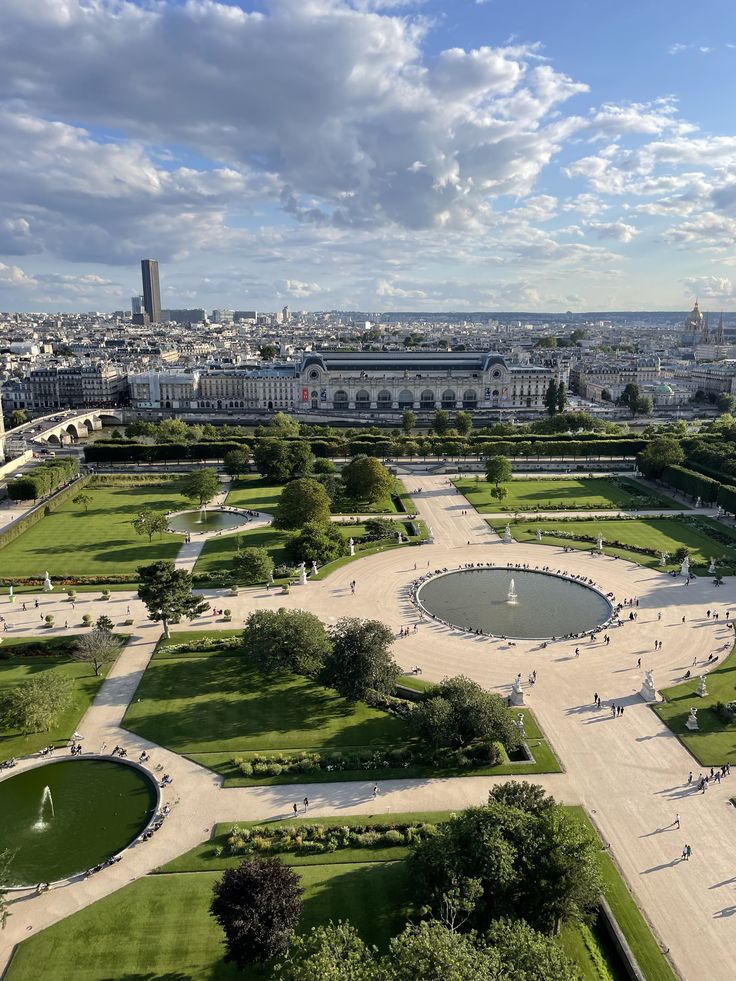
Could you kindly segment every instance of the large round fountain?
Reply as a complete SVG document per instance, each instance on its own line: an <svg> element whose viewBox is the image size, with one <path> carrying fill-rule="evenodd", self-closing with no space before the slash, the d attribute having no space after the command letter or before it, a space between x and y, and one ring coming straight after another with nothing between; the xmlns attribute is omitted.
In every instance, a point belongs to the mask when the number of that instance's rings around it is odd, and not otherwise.
<svg viewBox="0 0 736 981"><path fill-rule="evenodd" d="M93 867L127 847L147 825L157 807L158 793L155 782L140 768L106 759L65 759L33 768L0 781L1 843L15 853L11 863L11 885L21 886L63 879Z"/></svg>
<svg viewBox="0 0 736 981"><path fill-rule="evenodd" d="M528 570L501 568L477 568L447 573L431 578L420 587L417 598L420 606L437 619L469 631L521 639L544 639L589 631L608 621L612 613L612 607L608 599L597 589L567 577Z"/></svg>
<svg viewBox="0 0 736 981"><path fill-rule="evenodd" d="M183 511L169 517L168 524L171 531L179 533L208 534L224 531L228 531L246 525L249 519L247 515L241 511L228 511L215 508L211 509L201 508L201 509Z"/></svg>

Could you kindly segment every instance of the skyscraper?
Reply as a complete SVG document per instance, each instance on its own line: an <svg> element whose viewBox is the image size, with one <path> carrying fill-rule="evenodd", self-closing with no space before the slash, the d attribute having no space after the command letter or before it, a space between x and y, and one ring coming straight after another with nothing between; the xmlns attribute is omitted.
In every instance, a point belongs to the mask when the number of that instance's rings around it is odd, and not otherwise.
<svg viewBox="0 0 736 981"><path fill-rule="evenodd" d="M151 323L161 323L161 308L158 261L150 259L141 260L144 307Z"/></svg>
<svg viewBox="0 0 736 981"><path fill-rule="evenodd" d="M141 295L131 297L131 311L133 315L141 314L145 308L144 303L144 297Z"/></svg>

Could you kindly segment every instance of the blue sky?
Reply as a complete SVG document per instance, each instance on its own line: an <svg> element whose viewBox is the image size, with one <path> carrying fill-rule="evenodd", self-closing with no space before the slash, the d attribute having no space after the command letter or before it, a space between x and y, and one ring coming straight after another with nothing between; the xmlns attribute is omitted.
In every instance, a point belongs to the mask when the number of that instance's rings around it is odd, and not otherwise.
<svg viewBox="0 0 736 981"><path fill-rule="evenodd" d="M688 3L678 0L518 0L397 2L393 0L137 0L4 0L0 39L0 261L0 309L121 309L138 289L138 258L159 257L165 305L243 308L489 310L684 309L697 294L706 309L736 308L736 136L733 111L736 70L736 4L722 0Z"/></svg>

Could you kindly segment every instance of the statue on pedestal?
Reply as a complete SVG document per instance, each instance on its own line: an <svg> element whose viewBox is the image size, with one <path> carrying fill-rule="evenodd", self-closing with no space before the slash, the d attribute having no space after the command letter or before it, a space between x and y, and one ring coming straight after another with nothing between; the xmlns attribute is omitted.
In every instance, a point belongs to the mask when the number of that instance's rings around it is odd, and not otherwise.
<svg viewBox="0 0 736 981"><path fill-rule="evenodd" d="M689 569L690 565L689 557L690 556L686 555L682 562L680 572L681 575L689 579L690 575Z"/></svg>
<svg viewBox="0 0 736 981"><path fill-rule="evenodd" d="M299 581L300 585L306 585L307 581L307 574L304 560L299 565Z"/></svg>
<svg viewBox="0 0 736 981"><path fill-rule="evenodd" d="M513 539L510 528L510 524L507 523L504 530L503 537L503 543L508 544L513 543Z"/></svg>
<svg viewBox="0 0 736 981"><path fill-rule="evenodd" d="M428 544L433 544L434 542L433 530L431 526L428 526L428 530L427 541Z"/></svg>
<svg viewBox="0 0 736 981"><path fill-rule="evenodd" d="M715 558L711 558L709 566L708 571L711 574L715 574L716 570L716 562Z"/></svg>
<svg viewBox="0 0 736 981"><path fill-rule="evenodd" d="M351 536L348 543L349 547L349 553L351 557L355 555L355 547L354 540Z"/></svg>
<svg viewBox="0 0 736 981"><path fill-rule="evenodd" d="M598 532L596 540L597 549L600 553L603 549L603 537L601 532Z"/></svg>
<svg viewBox="0 0 736 981"><path fill-rule="evenodd" d="M46 593L51 592L54 588L52 584L50 578L49 573L47 570L45 573L45 577L43 585L43 591Z"/></svg>
<svg viewBox="0 0 736 981"><path fill-rule="evenodd" d="M644 679L640 693L641 697L648 702L657 702L657 694L654 682L652 669L645 669Z"/></svg>
<svg viewBox="0 0 736 981"><path fill-rule="evenodd" d="M521 674L519 672L511 688L511 704L515 706L519 706L524 704L524 695L521 678Z"/></svg>
<svg viewBox="0 0 736 981"><path fill-rule="evenodd" d="M702 675L699 680L698 695L701 697L707 697L708 693L706 685L706 679L705 675Z"/></svg>
<svg viewBox="0 0 736 981"><path fill-rule="evenodd" d="M697 709L693 707L690 709L690 713L686 722L686 729L693 731L698 731L699 727L697 717Z"/></svg>
<svg viewBox="0 0 736 981"><path fill-rule="evenodd" d="M540 542L542 539L541 529L537 529L535 535L536 541Z"/></svg>
<svg viewBox="0 0 736 981"><path fill-rule="evenodd" d="M14 603L16 599L15 595L14 594L14 588L12 584L9 586L8 597L10 603Z"/></svg>
<svg viewBox="0 0 736 981"><path fill-rule="evenodd" d="M526 739L525 725L524 721L524 717L523 713L518 713L517 717L514 724L518 731L519 735L522 739Z"/></svg>

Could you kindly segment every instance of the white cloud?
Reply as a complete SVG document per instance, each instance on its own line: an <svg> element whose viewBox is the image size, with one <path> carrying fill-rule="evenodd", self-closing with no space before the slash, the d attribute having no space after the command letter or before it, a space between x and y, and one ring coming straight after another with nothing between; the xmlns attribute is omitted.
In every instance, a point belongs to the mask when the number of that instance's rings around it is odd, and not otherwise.
<svg viewBox="0 0 736 981"><path fill-rule="evenodd" d="M600 240L608 240L626 243L630 242L639 233L636 227L621 221L608 223L604 222L588 222L588 228L594 231L597 236Z"/></svg>
<svg viewBox="0 0 736 981"><path fill-rule="evenodd" d="M736 298L736 284L727 277L703 276L686 278L683 282L687 291L693 295L703 299L712 301L733 302Z"/></svg>

